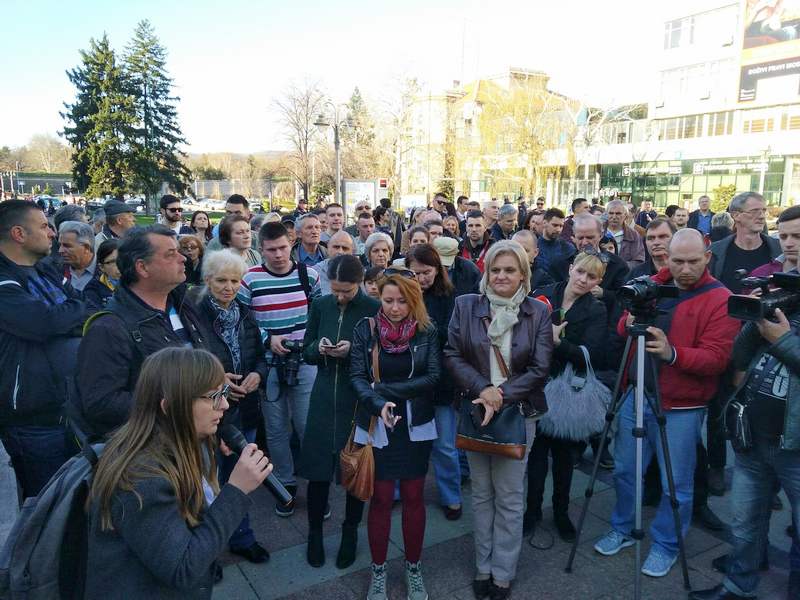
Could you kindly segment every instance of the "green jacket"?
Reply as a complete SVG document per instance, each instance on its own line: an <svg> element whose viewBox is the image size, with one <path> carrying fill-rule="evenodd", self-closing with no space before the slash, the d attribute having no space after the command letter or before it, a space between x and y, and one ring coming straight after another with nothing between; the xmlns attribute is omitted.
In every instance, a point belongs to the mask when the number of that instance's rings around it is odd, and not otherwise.
<svg viewBox="0 0 800 600"><path fill-rule="evenodd" d="M354 327L360 319L377 315L380 304L359 290L354 299L350 301L342 313L334 295L326 295L312 303L304 339L304 359L308 364L317 365L317 375L313 386L298 471L301 476L311 481L331 481L340 450L344 447L351 430L356 409L356 395L350 380L349 370L350 358L337 359L320 355L318 348L320 339L326 337L334 344L342 340L351 341Z"/></svg>

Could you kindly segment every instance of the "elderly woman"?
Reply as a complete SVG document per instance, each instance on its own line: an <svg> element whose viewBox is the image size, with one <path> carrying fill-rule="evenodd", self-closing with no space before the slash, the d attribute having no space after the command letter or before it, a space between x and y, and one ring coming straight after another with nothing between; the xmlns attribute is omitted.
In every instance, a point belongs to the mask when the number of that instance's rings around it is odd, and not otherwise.
<svg viewBox="0 0 800 600"><path fill-rule="evenodd" d="M563 372L567 364L571 364L577 373L585 373L588 367L581 346L588 351L591 361L598 365L607 351L607 318L605 304L590 293L601 282L606 270L605 257L597 253L580 252L575 258L569 270L569 280L540 288L532 292L535 297L543 296L548 299L560 323L552 325L554 349L550 375L556 377ZM573 468L581 446L579 441L557 438L539 432L534 442L528 462L528 483L527 506L524 521L524 530L529 532L542 517L542 503L548 468L548 457L552 454L553 492L552 505L556 530L564 541L570 543L574 540L576 532L568 514Z"/></svg>
<svg viewBox="0 0 800 600"><path fill-rule="evenodd" d="M309 409L298 472L308 480L307 497L309 533L308 537L307 560L312 567L321 567L325 562L322 527L331 483L338 464L338 455L344 446L351 430L356 406L356 396L349 375L351 342L354 327L362 318L376 316L380 304L361 290L365 270L356 256L345 254L333 258L326 264L331 293L312 303L304 340L304 357L307 364L317 366L317 373L311 393ZM355 560L358 526L362 519L363 502L347 493L341 543L336 562L337 569L348 568Z"/></svg>
<svg viewBox="0 0 800 600"><path fill-rule="evenodd" d="M367 238L362 262L366 261L365 268L377 267L388 268L392 255L394 251L394 244L391 237L387 234L382 232L374 232Z"/></svg>
<svg viewBox="0 0 800 600"><path fill-rule="evenodd" d="M259 329L250 310L237 299L242 277L247 270L247 266L241 256L231 250L208 252L203 263L203 280L205 287L201 289L197 303L198 326L209 350L217 357L224 367L226 384L229 388L228 399L231 406L225 416L225 421L241 429L249 441L254 441L256 426L259 418L258 405L260 388L266 380L267 366ZM229 540L230 551L255 563L265 562L269 557L268 552L256 541L247 515ZM219 478L221 484L227 481L236 462L235 457L221 457Z"/></svg>
<svg viewBox="0 0 800 600"><path fill-rule="evenodd" d="M725 238L733 234L734 225L734 221L730 213L726 211L722 211L712 215L711 222L710 239L712 243Z"/></svg>
<svg viewBox="0 0 800 600"><path fill-rule="evenodd" d="M202 283L202 260L204 252L204 244L201 238L196 235L182 235L179 240L179 247L180 251L186 258L185 265L186 283L189 285L198 285Z"/></svg>
<svg viewBox="0 0 800 600"><path fill-rule="evenodd" d="M232 215L222 220L219 229L219 238L222 246L231 250L243 258L248 267L252 267L261 264L261 256L251 247L251 239L252 233L248 219L240 215Z"/></svg>
<svg viewBox="0 0 800 600"><path fill-rule="evenodd" d="M530 266L524 249L516 241L502 240L491 246L486 255L485 270L478 295L469 294L457 298L448 331L448 341L444 354L444 364L457 389L463 392L463 401L482 405L485 410L484 423L488 423L500 409L518 411L524 416L528 451L532 444L535 430L534 417L546 410L544 387L549 372L554 339L548 309L542 302L529 297ZM523 460L468 451L472 490L476 568L473 590L477 598L505 599L509 596L511 583L515 576L522 541L523 499L527 452ZM498 360L499 353L506 368Z"/></svg>

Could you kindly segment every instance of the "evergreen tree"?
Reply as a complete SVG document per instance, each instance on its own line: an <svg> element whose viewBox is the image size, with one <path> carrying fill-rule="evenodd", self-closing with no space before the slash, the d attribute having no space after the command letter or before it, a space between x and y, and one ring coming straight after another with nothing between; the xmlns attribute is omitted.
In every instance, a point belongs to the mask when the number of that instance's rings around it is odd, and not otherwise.
<svg viewBox="0 0 800 600"><path fill-rule="evenodd" d="M136 128L132 142L137 183L152 200L157 193L163 181L182 194L191 175L183 160L187 155L178 147L186 142L179 127L176 104L179 98L172 95L172 81L166 69L166 50L160 43L150 23L145 19L138 24L133 38L126 50L125 58L126 72L135 98Z"/></svg>
<svg viewBox="0 0 800 600"><path fill-rule="evenodd" d="M108 193L120 199L129 188L132 174L129 142L135 117L126 78L121 66L117 64L115 54L105 34L99 41L91 39L89 51L81 51L81 65L66 74L77 89L75 104L65 104L66 111L60 114L67 122L63 134L73 147L73 174L76 186L91 196L102 196Z"/></svg>

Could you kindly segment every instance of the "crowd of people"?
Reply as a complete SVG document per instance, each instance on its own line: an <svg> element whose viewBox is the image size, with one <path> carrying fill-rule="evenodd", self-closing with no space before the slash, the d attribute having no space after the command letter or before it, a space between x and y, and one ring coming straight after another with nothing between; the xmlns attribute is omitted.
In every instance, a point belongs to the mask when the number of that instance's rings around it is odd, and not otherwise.
<svg viewBox="0 0 800 600"><path fill-rule="evenodd" d="M367 509L367 535L372 567L367 600L387 599L386 563L393 503L401 500L407 598L427 600L422 563L426 524L425 481L431 464L440 507L448 521L462 518L465 492L471 494L475 550L473 589L476 599L510 597L523 539L547 534L542 507L548 470L553 476L552 512L556 535L573 543L577 531L568 513L573 470L589 446L601 467L612 470L616 498L609 530L593 547L606 557L633 545L636 477L633 389L639 382L646 394L643 437L646 503L657 507L642 573L663 578L678 560L679 542L693 522L716 532L727 527L708 507L707 496L730 494L732 553L713 561L725 578L716 588L689 593L692 600L754 598L767 550L769 515L784 489L796 524L800 513L800 337L800 302L746 323L727 314L730 294L764 295L767 284L756 286L742 277L798 273L800 206L783 209L770 236L764 197L744 191L717 215L704 195L693 210L671 205L660 215L649 202L573 200L569 216L540 197L532 204L448 198L441 193L405 218L384 198L377 207L358 201L350 218L337 202L312 210L302 201L291 215L252 213L247 198L231 195L219 224L199 210L186 221L179 197L162 196L158 224L136 227L132 207L113 199L92 216L69 204L50 216L24 199L0 202L0 439L11 458L22 499L36 496L82 443L105 441L90 493L86 596L206 598L223 573L215 561L225 549L257 564L271 558L250 527L251 494L272 473L290 494L273 505L278 517L292 518L303 479L308 517L307 564L324 566L323 521L331 517L331 483L340 482L339 454L348 443L373 448L374 479ZM631 327L637 323L623 288L636 276L676 289L676 297L653 299L657 315L647 326L645 379L622 359ZM365 501L347 489L336 567L345 569L355 562ZM618 425L609 441L587 422L590 414L560 406L588 401L604 414L620 370ZM748 421L747 445L737 444L731 489L725 480L728 410L733 401ZM492 450L469 437L469 429L488 432L501 420L517 433L514 441L496 439ZM793 525L789 598L800 598L800 540ZM215 435L222 423L240 429L249 444L238 455ZM662 414L668 446L658 438Z"/></svg>

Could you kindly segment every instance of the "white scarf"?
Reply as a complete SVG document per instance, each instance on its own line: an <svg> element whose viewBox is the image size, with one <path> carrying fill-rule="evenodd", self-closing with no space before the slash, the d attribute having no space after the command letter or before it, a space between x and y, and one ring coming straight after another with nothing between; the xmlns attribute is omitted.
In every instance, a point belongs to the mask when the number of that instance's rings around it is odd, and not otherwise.
<svg viewBox="0 0 800 600"><path fill-rule="evenodd" d="M485 294L490 303L491 311L493 316L490 324L488 328L488 335L492 343L499 346L504 335L516 325L519 320L518 316L520 304L526 299L526 291L522 285L511 298L500 297L496 294L487 286Z"/></svg>

